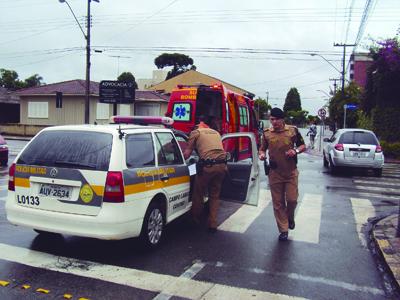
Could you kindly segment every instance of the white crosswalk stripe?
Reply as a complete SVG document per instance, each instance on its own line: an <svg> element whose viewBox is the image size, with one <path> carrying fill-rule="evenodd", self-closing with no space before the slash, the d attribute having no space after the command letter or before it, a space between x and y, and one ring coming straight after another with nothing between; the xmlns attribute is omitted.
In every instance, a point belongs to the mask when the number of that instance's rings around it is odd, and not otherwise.
<svg viewBox="0 0 400 300"><path fill-rule="evenodd" d="M80 260L48 254L33 250L8 245L0 243L0 247L1 259L34 267L91 278L155 292L161 292L165 295L171 295L191 299L253 299L305 299L301 298L263 291L240 288L209 282L199 281L188 278L187 276L181 277L154 273L131 268L101 264L89 261ZM86 268L81 268L83 264Z"/></svg>
<svg viewBox="0 0 400 300"><path fill-rule="evenodd" d="M322 204L322 198L323 198L321 194L314 194L306 193L298 205L297 212L295 217L296 223L296 229L289 234L289 239L299 241L318 244L319 242L319 237L321 220Z"/></svg>
<svg viewBox="0 0 400 300"><path fill-rule="evenodd" d="M362 232L362 228L367 222L368 218L375 217L375 209L372 204L368 199L356 198L350 198L356 224L356 229L361 243L363 247L367 247L367 242L365 237L363 233Z"/></svg>
<svg viewBox="0 0 400 300"><path fill-rule="evenodd" d="M218 227L219 230L232 232L243 233L245 232L257 217L261 214L263 210L267 207L271 200L271 198L269 190L261 189L259 196L259 202L257 207L248 205L244 205L233 214L221 224Z"/></svg>

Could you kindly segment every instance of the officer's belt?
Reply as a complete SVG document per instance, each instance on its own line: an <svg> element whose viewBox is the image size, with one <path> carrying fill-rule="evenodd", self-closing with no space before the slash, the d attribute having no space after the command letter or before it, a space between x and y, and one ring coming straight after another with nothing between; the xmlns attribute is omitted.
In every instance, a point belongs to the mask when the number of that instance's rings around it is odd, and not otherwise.
<svg viewBox="0 0 400 300"><path fill-rule="evenodd" d="M227 163L226 159L201 159L200 158L199 163L204 165L205 166L210 166L218 164L225 164Z"/></svg>

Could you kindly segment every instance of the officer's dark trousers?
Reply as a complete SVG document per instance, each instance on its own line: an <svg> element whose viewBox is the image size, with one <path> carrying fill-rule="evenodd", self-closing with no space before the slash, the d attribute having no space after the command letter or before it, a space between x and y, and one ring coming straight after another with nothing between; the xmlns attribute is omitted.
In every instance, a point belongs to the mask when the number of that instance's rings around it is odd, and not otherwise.
<svg viewBox="0 0 400 300"><path fill-rule="evenodd" d="M205 166L201 175L197 174L195 179L194 188L192 196L192 215L195 220L199 220L203 210L204 202L204 196L206 191L208 190L209 202L209 210L208 224L209 228L217 228L217 214L219 206L219 199L221 187L224 178L226 173L226 164L216 164L209 167Z"/></svg>
<svg viewBox="0 0 400 300"><path fill-rule="evenodd" d="M288 219L294 220L295 209L297 205L298 191L298 171L294 170L291 174L287 176L283 176L278 173L272 170L269 175L269 182L271 193L275 217L277 225L279 232L288 232Z"/></svg>

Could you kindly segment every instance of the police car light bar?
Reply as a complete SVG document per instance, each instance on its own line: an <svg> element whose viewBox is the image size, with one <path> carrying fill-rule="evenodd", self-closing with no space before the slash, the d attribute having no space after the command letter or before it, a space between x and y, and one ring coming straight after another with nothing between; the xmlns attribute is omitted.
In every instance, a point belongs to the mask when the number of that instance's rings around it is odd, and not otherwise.
<svg viewBox="0 0 400 300"><path fill-rule="evenodd" d="M110 123L121 124L127 124L146 125L159 125L170 126L174 123L173 119L168 117L152 116L120 116L116 115L118 116L112 116L110 119Z"/></svg>

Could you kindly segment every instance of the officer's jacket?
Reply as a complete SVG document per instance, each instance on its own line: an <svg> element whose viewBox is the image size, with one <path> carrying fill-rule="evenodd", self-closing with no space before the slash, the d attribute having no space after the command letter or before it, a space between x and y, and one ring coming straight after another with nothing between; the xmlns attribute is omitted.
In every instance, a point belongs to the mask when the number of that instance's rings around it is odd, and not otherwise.
<svg viewBox="0 0 400 300"><path fill-rule="evenodd" d="M263 141L260 150L265 152L268 148L269 159L271 163L271 169L276 172L284 176L289 175L297 168L297 161L296 157L292 158L288 158L285 153L289 150L304 144L304 141L296 126L286 125L283 130L277 131L273 128L269 128L264 130L263 135Z"/></svg>
<svg viewBox="0 0 400 300"><path fill-rule="evenodd" d="M188 146L191 150L196 149L200 159L224 159L226 154L223 147L221 138L220 134L216 131L210 128L198 128L191 132L189 137Z"/></svg>

